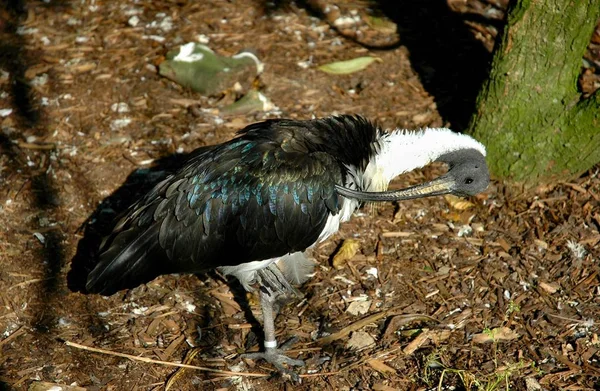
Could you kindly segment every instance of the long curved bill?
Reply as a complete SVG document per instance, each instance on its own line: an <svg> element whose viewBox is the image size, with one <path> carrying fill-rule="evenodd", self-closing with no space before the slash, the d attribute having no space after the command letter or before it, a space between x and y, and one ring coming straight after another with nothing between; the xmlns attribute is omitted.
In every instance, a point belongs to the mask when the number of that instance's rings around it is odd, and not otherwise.
<svg viewBox="0 0 600 391"><path fill-rule="evenodd" d="M444 175L440 177L428 182L403 189L380 192L363 192L336 185L336 189L339 194L347 198L355 199L366 202L373 202L396 201L413 199L448 194L453 191L455 184L454 178L448 175Z"/></svg>

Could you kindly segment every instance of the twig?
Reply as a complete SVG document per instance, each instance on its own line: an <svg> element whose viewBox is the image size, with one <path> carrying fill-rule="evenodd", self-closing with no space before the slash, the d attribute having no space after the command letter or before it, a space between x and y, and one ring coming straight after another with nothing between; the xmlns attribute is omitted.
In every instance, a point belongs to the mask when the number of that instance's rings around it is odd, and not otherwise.
<svg viewBox="0 0 600 391"><path fill-rule="evenodd" d="M385 317L396 315L400 312L400 307L395 307L366 317L355 322L335 333L317 340L316 343L320 345L328 344L338 339L344 338L354 331L358 330L367 325ZM438 320L427 315L413 314L406 314L402 317L406 317L407 321L422 320L429 320L438 322Z"/></svg>
<svg viewBox="0 0 600 391"><path fill-rule="evenodd" d="M56 146L54 143L42 144L30 143L24 142L20 142L16 144L21 148L37 150L51 150L56 148Z"/></svg>
<svg viewBox="0 0 600 391"><path fill-rule="evenodd" d="M332 372L324 372L320 373L304 374L299 375L300 378L308 378L312 377L327 376L338 375L342 372L340 371L336 371Z"/></svg>
<svg viewBox="0 0 600 391"><path fill-rule="evenodd" d="M164 391L168 391L178 379L182 376L184 372L187 368L180 368L174 372L169 378L165 384ZM194 348L186 354L183 363L185 364L189 364L201 350L200 348Z"/></svg>
<svg viewBox="0 0 600 391"><path fill-rule="evenodd" d="M21 282L11 286L6 290L9 291L14 288L21 287L31 284L44 281L49 280L48 278L44 279L40 278L35 278L37 279L33 279L26 281Z"/></svg>
<svg viewBox="0 0 600 391"><path fill-rule="evenodd" d="M7 337L1 341L0 342L0 347L4 346L3 345L8 343L19 336L25 333L26 331L24 326L21 326L20 328L15 331Z"/></svg>
<svg viewBox="0 0 600 391"><path fill-rule="evenodd" d="M587 194L593 197L596 201L600 201L600 197L592 192L591 190L587 189L582 186L578 184L565 182L561 182L559 183L563 185L569 187L574 190L578 192L583 194Z"/></svg>
<svg viewBox="0 0 600 391"><path fill-rule="evenodd" d="M110 355L129 359L135 361L140 361L146 363L185 368L208 372L217 373L222 375L233 376L260 377L266 377L270 376L269 374L255 373L247 373L227 371L211 368L195 366L193 365L176 363L152 359L145 357L136 356L97 348L91 347L68 341L63 342L68 346L96 353Z"/></svg>
<svg viewBox="0 0 600 391"><path fill-rule="evenodd" d="M574 323L581 324L589 324L591 328L595 323L593 319L587 320L580 320L576 319L553 314L551 313L545 313L549 316L563 320L566 320Z"/></svg>

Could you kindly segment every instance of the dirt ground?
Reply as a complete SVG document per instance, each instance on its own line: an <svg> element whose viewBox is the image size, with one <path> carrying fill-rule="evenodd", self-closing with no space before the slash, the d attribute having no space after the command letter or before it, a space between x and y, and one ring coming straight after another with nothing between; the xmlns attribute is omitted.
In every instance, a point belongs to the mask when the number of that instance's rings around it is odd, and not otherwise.
<svg viewBox="0 0 600 391"><path fill-rule="evenodd" d="M360 113L387 127L411 128L449 126L459 131L466 126L507 1L393 2L339 1L271 2L255 0L132 0L24 1L6 2L0 16L0 389L52 389L48 383L94 390L282 390L416 390L439 389L591 390L600 388L600 343L597 320L600 316L600 165L571 182L548 185L530 194L495 180L484 194L467 201L437 198L364 208L333 237L316 249L314 256L321 263L314 278L302 288L306 298L285 305L275 323L280 340L299 337L290 354L307 360L299 386L271 376L268 364L241 359L238 354L258 349L256 299L241 307L239 287L230 289L221 276L163 276L148 284L106 298L81 292L94 250L114 217L197 147L225 141L246 124L273 117L307 118L342 113ZM156 74L167 51L190 41L202 41L221 54L229 56L252 47L266 66L257 86L277 107L271 111L232 116L221 115L218 110L229 98L202 97ZM364 71L334 76L317 70L318 65L368 55L381 58ZM586 57L580 88L588 94L598 87L600 37L597 33ZM359 252L337 269L332 266L331 257L346 238L358 240ZM439 166L400 177L394 187L433 177ZM166 364L182 362L214 370L180 369ZM388 23L376 24L368 15L389 17Z"/></svg>

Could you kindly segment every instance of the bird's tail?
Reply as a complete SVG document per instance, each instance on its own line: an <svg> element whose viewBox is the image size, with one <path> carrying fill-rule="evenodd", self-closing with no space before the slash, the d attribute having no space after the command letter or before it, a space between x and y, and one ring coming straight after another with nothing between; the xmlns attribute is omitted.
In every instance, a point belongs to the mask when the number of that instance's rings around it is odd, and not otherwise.
<svg viewBox="0 0 600 391"><path fill-rule="evenodd" d="M131 288L149 281L162 274L168 273L166 258L166 254L159 244L158 236L160 224L153 224L148 227L140 234L139 227L130 227L118 233L110 243L108 248L99 254L99 260L95 267L88 276L86 288L89 293L98 293L104 295L111 295L122 289Z"/></svg>

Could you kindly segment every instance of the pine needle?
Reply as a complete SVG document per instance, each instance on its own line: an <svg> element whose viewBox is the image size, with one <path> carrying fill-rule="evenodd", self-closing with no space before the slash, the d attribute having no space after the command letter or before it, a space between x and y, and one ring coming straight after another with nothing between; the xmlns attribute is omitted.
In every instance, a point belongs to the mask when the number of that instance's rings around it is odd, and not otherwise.
<svg viewBox="0 0 600 391"><path fill-rule="evenodd" d="M255 373L248 373L228 371L211 368L195 366L194 365L175 363L152 359L145 357L136 356L87 346L65 340L65 345L76 348L96 353L110 355L129 359L135 361L140 361L146 363L192 369L206 372L217 373L222 375L231 376L262 377L266 377L270 376L269 374Z"/></svg>
<svg viewBox="0 0 600 391"><path fill-rule="evenodd" d="M168 391L174 384L183 374L188 368L179 368L170 376L165 385L164 391ZM183 362L184 364L188 365L192 362L195 356L202 350L198 348L194 348L187 353L185 358Z"/></svg>

